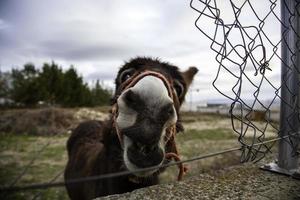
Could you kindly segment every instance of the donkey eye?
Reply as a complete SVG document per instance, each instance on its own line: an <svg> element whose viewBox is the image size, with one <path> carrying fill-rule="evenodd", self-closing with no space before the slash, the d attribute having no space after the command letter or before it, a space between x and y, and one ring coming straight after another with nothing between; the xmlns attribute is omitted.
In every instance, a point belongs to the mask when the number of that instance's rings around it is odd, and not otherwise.
<svg viewBox="0 0 300 200"><path fill-rule="evenodd" d="M184 88L182 84L178 81L175 81L174 84L174 88L176 92L178 97L181 97L182 96L184 92Z"/></svg>
<svg viewBox="0 0 300 200"><path fill-rule="evenodd" d="M127 80L131 77L132 77L132 76L134 73L134 69L128 69L124 71L123 71L120 76L119 80L121 81L119 82L123 82Z"/></svg>

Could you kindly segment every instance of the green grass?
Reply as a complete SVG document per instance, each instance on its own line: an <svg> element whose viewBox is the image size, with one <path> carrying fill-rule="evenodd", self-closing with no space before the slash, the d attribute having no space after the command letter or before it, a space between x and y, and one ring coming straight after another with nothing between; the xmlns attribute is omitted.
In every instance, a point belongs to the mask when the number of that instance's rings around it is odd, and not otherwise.
<svg viewBox="0 0 300 200"><path fill-rule="evenodd" d="M215 122L220 119L228 119L228 117L226 116L221 115L217 114L202 113L194 112L181 112L181 121L185 123L187 123L199 121L208 121Z"/></svg>
<svg viewBox="0 0 300 200"><path fill-rule="evenodd" d="M68 135L45 137L47 136L18 135L1 133L0 136L0 186L8 186L22 171L42 147L49 142L49 145L40 154L26 173L17 183L17 185L26 185L36 183L43 183L49 181L64 169L67 160L67 156L65 146ZM177 135L176 139L181 156L184 159L198 155L221 150L234 145L237 137L228 129L208 129L206 130L188 130ZM39 199L68 199L65 189L63 188L53 188L45 190L38 190L15 193L0 199L32 199L36 194L40 193ZM236 162L236 156L231 156L230 160L227 156L223 156L192 163L190 165L190 173L186 176L192 176L196 174L206 172L210 169L215 169L219 166L224 166L226 163L231 164ZM162 182L168 182L176 180L177 172L177 168L173 167L166 170L162 177ZM61 175L57 181L63 180Z"/></svg>
<svg viewBox="0 0 300 200"><path fill-rule="evenodd" d="M176 141L181 153L184 158L188 158L193 157L200 154L210 153L213 152L223 150L230 147L235 146L236 142L236 137L232 132L231 130L227 129L213 129L197 130L191 129L181 134L177 134Z"/></svg>
<svg viewBox="0 0 300 200"><path fill-rule="evenodd" d="M64 169L67 158L65 144L68 136L66 135L48 137L44 136L18 135L0 133L0 186L9 186L27 166L34 157L38 156L33 163L28 169L24 176L18 181L16 185L26 185L36 183L43 183L49 181ZM0 199L31 199L38 193L40 194L38 199L68 199L64 188L53 188L53 189L37 191L38 190L31 191L19 192L3 196L3 194L0 195ZM50 144L38 155L38 153L48 142ZM60 176L56 181L61 181L63 176Z"/></svg>
<svg viewBox="0 0 300 200"><path fill-rule="evenodd" d="M176 136L176 141L179 151L181 159L183 160L191 158L198 156L216 152L238 146L236 134L235 136L231 129L213 129L197 130L191 129L184 132L185 133L181 133ZM198 174L203 173L210 173L215 170L229 166L231 166L239 163L239 156L240 152L235 152L204 159L189 163L188 164L189 171L185 177L192 177ZM175 180L177 175L178 171L177 167L170 167L162 174L161 183L171 182Z"/></svg>
<svg viewBox="0 0 300 200"><path fill-rule="evenodd" d="M232 130L228 129L211 129L199 130L191 129L177 135L177 139L178 141L185 140L183 141L194 140L220 140L233 139L237 137L232 133Z"/></svg>

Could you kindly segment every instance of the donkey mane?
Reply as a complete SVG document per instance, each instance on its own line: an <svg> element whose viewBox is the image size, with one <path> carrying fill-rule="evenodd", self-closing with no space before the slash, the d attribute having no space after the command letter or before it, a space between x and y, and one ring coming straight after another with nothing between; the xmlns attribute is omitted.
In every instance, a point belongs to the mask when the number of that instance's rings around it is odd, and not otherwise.
<svg viewBox="0 0 300 200"><path fill-rule="evenodd" d="M89 121L81 123L72 133L67 142L68 160L64 176L66 181L73 179L123 171L127 170L124 164L122 157L123 150L114 127L112 116L108 121ZM85 182L73 184L67 184L66 188L70 198L73 200L79 200L92 199L96 197L120 193L129 192L136 189L153 185L158 183L158 176L162 169L147 177L134 177L134 175L128 175L89 182ZM128 69L134 69L139 70L150 69L161 73L169 78L175 79L181 82L186 92L188 84L184 77L177 67L165 62L162 62L157 59L142 57L137 57L127 62L121 67L115 80L116 88L117 92L121 84L118 79L122 72ZM178 132L183 129L179 119L176 124ZM184 96L183 95L179 100L180 105L185 97ZM193 68L194 73L193 76L197 71ZM133 182L132 176L135 178Z"/></svg>

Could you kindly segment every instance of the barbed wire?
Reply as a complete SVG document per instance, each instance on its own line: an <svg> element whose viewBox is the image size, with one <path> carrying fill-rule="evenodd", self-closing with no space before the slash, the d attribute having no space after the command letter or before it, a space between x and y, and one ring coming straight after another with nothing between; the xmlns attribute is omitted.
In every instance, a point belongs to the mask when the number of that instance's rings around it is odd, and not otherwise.
<svg viewBox="0 0 300 200"><path fill-rule="evenodd" d="M0 187L0 193L5 192L15 192L25 190L46 189L52 187L59 187L64 186L70 184L75 184L85 182L95 181L105 179L118 177L147 171L156 170L167 167L178 165L178 164L190 162L215 156L235 151L237 151L241 150L241 147L235 147L233 148L227 149L225 150L212 153L198 156L188 159L170 163L161 165L162 166L156 166L145 168L137 169L133 171L124 171L115 173L103 174L105 175L92 176L84 177L76 179L71 179L67 181L51 183L45 183L35 184L24 186L4 187Z"/></svg>
<svg viewBox="0 0 300 200"><path fill-rule="evenodd" d="M299 0L296 4L296 8L294 13L288 8L290 16L289 21L290 27L283 23L278 13L279 5L280 1L274 0L268 0L264 2L270 3L268 9L264 14L258 13L258 9L254 5L253 0L236 1L198 0L190 0L190 7L199 14L194 24L202 34L209 39L211 43L210 47L212 51L216 53L215 59L219 65L217 71L216 76L212 83L214 88L225 97L232 101L229 111L233 130L238 136L238 140L244 148L241 157L241 161L253 161L262 159L267 153L271 151L272 145L268 146L264 144L254 147L253 145L258 142L263 142L266 138L267 129L271 129L279 135L283 131L279 129L277 124L271 120L272 108L277 101L282 101L293 110L287 120L291 128L295 126L288 121L297 114L300 122L299 105L292 105L280 96L280 90L289 80L291 73L286 73L283 77L281 85L277 86L273 83L274 79L270 78L269 72L273 70L270 64L272 62L284 63L285 62L278 52L282 43L286 43L286 35L291 31L298 35L298 45L296 50L288 48L292 55L290 59L293 65L285 64L287 68L291 71L296 68L295 53L300 51L299 44L299 34L294 26L294 19L296 14L299 14ZM267 22L272 16L274 22L283 27L282 36L276 42L265 29ZM232 80L228 86L231 87L231 93L226 92L218 83L225 76ZM269 87L273 92L272 96L268 96L269 101L264 103L262 96L264 87ZM259 125L254 119L256 113L264 114L263 125ZM244 94L244 90L250 89L253 91L252 95L247 99ZM255 18L257 24L249 24L249 20L245 20L244 13L247 13L247 19ZM293 144L294 138L290 138L288 142L296 152L297 145ZM214 21L209 26L209 28L205 28L206 24L200 24L208 20ZM295 99L298 95L289 90L289 94ZM292 128L289 133L297 132L296 128ZM228 19L228 12L232 14L232 18ZM252 139L246 136L251 132ZM225 3L230 9L224 9ZM289 8L283 0L285 6ZM225 11L227 15L223 15Z"/></svg>
<svg viewBox="0 0 300 200"><path fill-rule="evenodd" d="M54 180L60 176L62 172L58 173L52 181L45 183L34 184L22 186L4 187L0 187L0 193L8 193L22 191L30 190L45 189L56 187L61 187L67 185L76 184L84 182L89 182L106 179L129 175L135 174L137 173L155 170L160 170L158 169L174 166L180 164L182 164L192 162L199 160L208 158L224 154L237 151L243 151L243 148L252 148L256 146L265 145L269 143L274 143L279 140L285 140L290 137L292 136L290 135L279 138L280 137L268 140L263 142L257 143L250 147L235 147L212 153L197 156L187 159L179 161L175 161L171 163L163 164L160 166L156 166L145 168L138 169L131 171L123 171L114 173L110 173L101 175L84 177L73 179L67 180L69 181L53 182L53 180Z"/></svg>
<svg viewBox="0 0 300 200"><path fill-rule="evenodd" d="M9 184L8 188L13 188L17 183L27 172L34 163L40 156L51 143L52 142L46 142L34 155L31 159L26 166L26 167L23 168L22 172L17 175L13 181ZM5 193L2 194L0 193L1 194L0 197L5 198L7 194Z"/></svg>
<svg viewBox="0 0 300 200"><path fill-rule="evenodd" d="M35 154L26 166L27 167L23 168L22 172L11 182L10 187L12 187L25 175L29 168L33 165L36 160L41 154L50 144L50 142L48 142L44 144Z"/></svg>
<svg viewBox="0 0 300 200"><path fill-rule="evenodd" d="M295 128L291 129L288 135L281 136L281 131L276 123L271 120L272 111L272 107L278 99L286 104L294 111L286 119L291 127L293 127L293 122L289 120L296 114L300 122L299 106L296 104L292 104L280 96L280 90L290 78L291 73L284 74L280 86L275 85L267 72L274 70L270 63L272 60L277 59L284 64L284 61L279 54L280 45L287 42L284 36L293 31L299 38L299 34L293 25L295 15L299 15L299 1L296 5L296 14L289 10L291 16L289 19L291 26L286 26L278 15L275 10L278 6L278 0L268 0L269 4L269 11L262 16L258 14L251 0L238 1L234 2L233 0L227 1L231 7L234 17L232 22L228 23L221 16L222 13L217 0L191 0L190 5L199 15L195 22L196 28L211 41L210 49L216 53L215 59L219 65L217 71L213 84L214 88L221 94L232 101L229 111L233 130L238 136L238 140L241 146L203 155L196 156L189 159L148 168L140 169L133 171L125 171L95 176L84 177L67 181L55 182L61 175L63 171L59 172L53 179L46 183L33 184L22 186L14 186L24 175L41 153L49 145L48 143L40 149L16 179L8 187L0 187L0 194L7 194L13 192L60 187L70 184L75 184L129 175L136 173L168 167L183 163L187 163L236 151L241 151L241 161L243 162L251 160L257 162L263 158L270 152L274 144L279 140L283 140L293 146L296 153L297 148L293 141L299 134ZM269 38L268 34L264 29L267 19L272 15L283 28L281 40L274 41ZM231 95L226 93L218 85L218 81L225 73L236 80L231 86ZM255 25L244 25L240 19L242 11L247 7L259 22ZM296 67L296 51L300 52L300 42L296 45L296 50L288 47L288 51L293 55L291 57L292 65L286 64L286 68L292 72ZM214 28L211 34L207 33L200 25L200 19L205 17L213 21ZM266 117L263 125L259 125L253 118L253 113L256 109L257 104L261 107L261 112ZM267 103L260 98L264 84L267 84L273 91L273 95ZM243 92L245 88L245 83L251 86L254 91L252 95L255 99L248 103L243 96ZM266 140L266 134L270 128L279 135L274 139ZM236 29L239 34L240 42L236 44L230 37ZM298 95L289 90L290 95L295 99ZM36 199L43 193L39 192L32 199ZM258 50L260 57L258 58L256 54ZM250 131L252 137L247 137ZM232 71L232 66L237 67ZM267 48L267 44L272 47ZM254 76L257 80L252 80Z"/></svg>
<svg viewBox="0 0 300 200"><path fill-rule="evenodd" d="M60 177L61 177L64 172L64 169L62 170L55 175L48 183L49 184L53 183ZM37 193L37 195L36 193L32 199L33 200L35 200L39 197L43 195L43 192L41 191Z"/></svg>

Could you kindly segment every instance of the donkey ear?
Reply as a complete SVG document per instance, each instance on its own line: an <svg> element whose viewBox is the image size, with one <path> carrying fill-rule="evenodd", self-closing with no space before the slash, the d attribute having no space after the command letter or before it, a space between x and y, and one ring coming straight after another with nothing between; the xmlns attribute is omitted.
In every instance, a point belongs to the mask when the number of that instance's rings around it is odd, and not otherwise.
<svg viewBox="0 0 300 200"><path fill-rule="evenodd" d="M195 67L189 67L186 71L182 72L181 72L184 79L186 83L187 87L188 88L192 82L195 75L198 71L199 70Z"/></svg>

